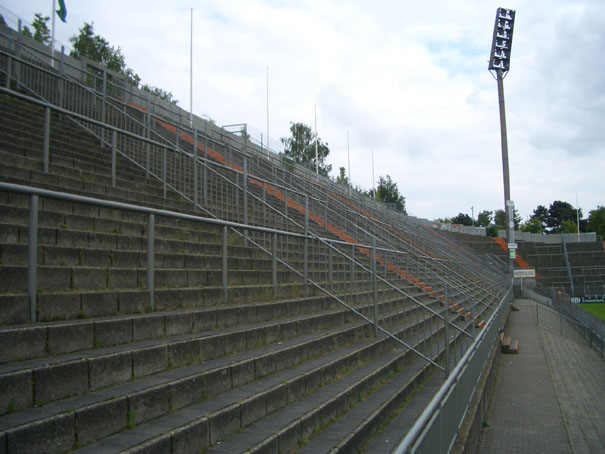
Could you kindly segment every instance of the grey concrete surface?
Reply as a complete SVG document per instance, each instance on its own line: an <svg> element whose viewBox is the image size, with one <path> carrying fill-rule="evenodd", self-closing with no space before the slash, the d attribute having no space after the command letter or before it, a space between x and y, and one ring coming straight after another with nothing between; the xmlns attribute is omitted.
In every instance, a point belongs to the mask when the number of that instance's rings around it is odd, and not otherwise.
<svg viewBox="0 0 605 454"><path fill-rule="evenodd" d="M536 303L530 300L516 300L521 313L512 313L504 332L519 341L520 351L518 355L502 355L499 374L478 449L478 453L605 453L605 395L603 391L605 383L605 360L596 352L580 341L561 334L561 330L552 329L536 324L536 318L531 315L536 313Z"/></svg>

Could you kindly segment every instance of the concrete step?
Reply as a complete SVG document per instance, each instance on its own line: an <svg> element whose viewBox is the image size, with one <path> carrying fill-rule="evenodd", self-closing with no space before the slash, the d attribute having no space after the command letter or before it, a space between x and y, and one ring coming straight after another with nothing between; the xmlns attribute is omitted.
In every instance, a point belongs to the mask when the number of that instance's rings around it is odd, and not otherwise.
<svg viewBox="0 0 605 454"><path fill-rule="evenodd" d="M287 392L288 388L283 377L277 376L275 372L295 377L298 385L313 379L314 386L320 385L322 375L333 377L337 368L334 364L334 358L341 363L355 364L362 360L359 356L361 351L376 351L376 340L369 343L362 340L368 333L367 325L354 324L337 330L324 331L306 340L287 336L277 343L264 347L265 351L235 353L228 357L219 357L223 354L219 351L217 359L180 368L174 372L154 374L152 379L141 378L130 384L112 386L100 392L60 401L46 405L42 408L23 411L14 416L10 414L0 418L0 430L5 430L8 450L18 449L19 443L32 443L26 436L32 429L36 432L48 430L57 424L61 424L66 413L77 420L76 425L70 423L71 429L64 426L54 440L45 440L53 445L65 443L66 437L73 439L75 426L77 429L78 443L83 444L94 438L127 428L129 424L138 425L182 406L194 404L201 397L204 401L220 394L219 398L199 405L223 406L227 394L234 395L237 400L241 399L241 388L229 393L229 390L245 383L250 383L255 401L265 403L266 390L259 391L259 386L268 381L272 387L276 381L281 383L282 392ZM304 361L335 350L341 350L328 361L321 361L319 368ZM123 413L114 421L101 420L99 416L114 412L118 401L122 402L117 411ZM221 423L226 415L214 421L220 433L225 430ZM311 370L302 377L296 369L301 367ZM343 357L342 347L357 349ZM192 391L175 394L177 386L180 392L187 388ZM273 343L281 337L273 335ZM242 338L234 343L242 346ZM88 411L92 411L97 418L93 418ZM284 355L284 351L291 351L290 355ZM343 321L342 314L336 320ZM221 413L233 405L229 404ZM302 325L295 324L300 330ZM113 426L108 430L107 424Z"/></svg>

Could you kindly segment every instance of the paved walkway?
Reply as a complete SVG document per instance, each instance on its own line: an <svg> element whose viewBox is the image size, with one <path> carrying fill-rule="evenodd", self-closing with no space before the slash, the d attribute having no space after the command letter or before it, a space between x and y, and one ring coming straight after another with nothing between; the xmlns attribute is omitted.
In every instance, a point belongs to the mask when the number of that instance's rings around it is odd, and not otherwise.
<svg viewBox="0 0 605 454"><path fill-rule="evenodd" d="M560 334L565 329L554 329L536 325L536 316L547 321L550 309L535 304L532 300L518 300L514 303L520 308L520 312L512 312L505 330L506 335L519 340L520 352L516 355L503 355L491 408L487 416L487 424L482 433L478 453L605 453L605 360L584 343Z"/></svg>

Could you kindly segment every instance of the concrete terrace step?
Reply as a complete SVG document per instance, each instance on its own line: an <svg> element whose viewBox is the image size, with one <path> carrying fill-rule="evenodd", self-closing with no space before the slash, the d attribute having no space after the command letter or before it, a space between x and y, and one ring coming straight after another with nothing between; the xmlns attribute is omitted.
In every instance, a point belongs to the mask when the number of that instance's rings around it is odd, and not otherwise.
<svg viewBox="0 0 605 454"><path fill-rule="evenodd" d="M291 438L290 425L296 425L299 431L301 422L295 415L301 412L308 414L308 430L312 431L314 424L319 425L319 417L330 418L329 413L337 411L360 393L372 387L402 353L393 353L391 341L381 338L374 340L365 338L348 347L340 348L317 360L299 364L220 396L216 399L200 403L107 438L86 448L80 452L94 452L98 450L113 452L122 449L148 449L152 447L163 452L180 452L180 448L171 449L170 444L178 446L179 442L197 443L188 449L198 450L213 444L218 448L228 446L230 439L223 440L230 435L248 426L253 429L256 420L263 430L259 432L254 431L254 439L261 438L261 443L266 446L267 440L262 440L263 434L272 433L269 443L277 443L285 434L278 428L286 425L288 433L286 437ZM182 433L194 426L200 431ZM240 452L244 450L239 448L221 452ZM357 382L356 387L347 386L351 382ZM277 419L277 425L269 423ZM161 431L154 430L163 427Z"/></svg>
<svg viewBox="0 0 605 454"><path fill-rule="evenodd" d="M340 362L344 361L342 348L352 342L357 345L371 331L367 325L354 324L337 330L332 329L312 336L310 342L295 336L292 330L287 331L293 336L283 336L281 341L268 347L268 352L261 351L236 353L228 357L221 357L224 353L219 349L217 359L181 368L172 372L155 374L148 380L144 378L128 384L120 385L97 392L47 405L39 409L26 410L14 416L10 414L0 418L0 426L6 433L8 450L18 449L19 443L31 443L32 429L35 434L49 429L58 423L62 425L66 413L73 422L63 426L58 438L46 441L52 445L61 444L65 439L74 440L74 427L77 427L77 443L84 444L96 437L103 436L124 428L131 424L136 425L167 413L169 409L182 408L184 400L189 406L200 398L204 399L220 394L244 383L250 383L258 394L259 379L269 375L268 381L281 381L282 393L288 390L283 378L275 377L275 371L297 377L296 367L305 367L304 359L310 359L339 348L341 353L332 355ZM331 360L306 376L313 379L315 386L321 383L318 379L327 373L329 378L334 375L336 367ZM114 411L117 404L121 413L110 429L106 428L108 421L93 417L90 412L98 416ZM347 363L359 362L359 347L355 347L357 351L345 356ZM233 341L233 352L245 342L241 336L239 340ZM192 392L175 394L174 386L181 391L188 387ZM344 321L342 312L335 320L339 325ZM203 405L223 405L220 399ZM265 391L258 397L265 404ZM225 431L219 418L218 431ZM279 340L281 336L273 334L272 342ZM289 349L292 353L284 356L284 348ZM241 393L236 391L236 399L241 399ZM246 337L247 330L242 330L240 335ZM127 412L125 407L126 399L128 403ZM301 366L294 366L302 361ZM72 425L75 417L76 425Z"/></svg>

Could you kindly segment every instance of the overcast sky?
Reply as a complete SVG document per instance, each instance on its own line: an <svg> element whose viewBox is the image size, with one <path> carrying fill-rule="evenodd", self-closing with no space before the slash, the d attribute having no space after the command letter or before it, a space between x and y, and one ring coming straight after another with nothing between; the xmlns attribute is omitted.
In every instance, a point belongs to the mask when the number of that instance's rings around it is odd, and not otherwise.
<svg viewBox="0 0 605 454"><path fill-rule="evenodd" d="M267 136L267 86L270 140L277 147L279 138L289 135L290 122L303 122L313 127L316 108L318 135L329 144L334 176L342 165L348 172L347 137L348 130L352 182L366 189L372 188L372 149L375 177L390 175L406 198L408 214L431 219L486 210L501 209L504 205L497 90L495 79L487 69L496 9L500 6L516 10L511 69L504 81L507 115L512 199L525 221L539 203L548 207L556 199L576 204L576 195L584 214L605 203L605 8L604 0L509 0L505 3L488 0L304 1L235 0L181 1L103 1L65 0L68 12L66 25L57 20L56 38L69 49L69 39L86 22L94 22L94 31L121 48L128 64L145 82L173 93L182 108L189 110L191 10L193 6L193 110L196 115L208 115L220 125L246 122L254 137ZM53 0L2 0L0 11L15 28L17 15L30 23L36 11L49 16Z"/></svg>

